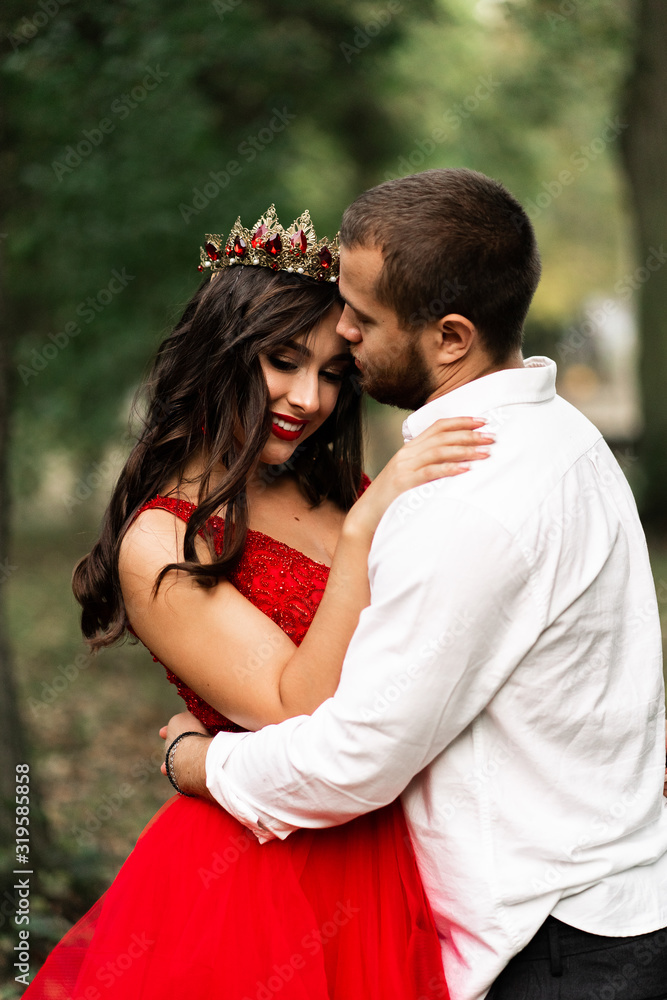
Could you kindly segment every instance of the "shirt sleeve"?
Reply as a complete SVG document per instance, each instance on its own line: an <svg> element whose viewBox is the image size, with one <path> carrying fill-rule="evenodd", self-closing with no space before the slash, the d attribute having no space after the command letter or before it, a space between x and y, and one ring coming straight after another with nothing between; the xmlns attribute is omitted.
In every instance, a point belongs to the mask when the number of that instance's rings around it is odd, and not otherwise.
<svg viewBox="0 0 667 1000"><path fill-rule="evenodd" d="M376 534L369 561L371 604L362 614L346 655L338 691L310 716L299 716L250 734L218 734L212 742L207 755L207 785L213 797L263 841L286 836L299 827L332 827L394 801L416 774L435 759L483 710L536 640L543 626L525 558L506 529L468 502L445 496L436 488L426 500L416 490L402 496L390 507Z"/></svg>

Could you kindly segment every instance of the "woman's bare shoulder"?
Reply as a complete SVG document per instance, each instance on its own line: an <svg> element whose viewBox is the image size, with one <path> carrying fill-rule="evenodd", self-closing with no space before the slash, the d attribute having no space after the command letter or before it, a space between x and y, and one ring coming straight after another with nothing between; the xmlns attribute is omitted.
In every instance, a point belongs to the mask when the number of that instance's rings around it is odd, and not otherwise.
<svg viewBox="0 0 667 1000"><path fill-rule="evenodd" d="M119 570L122 581L123 574L127 572L153 575L169 562L180 561L183 557L183 541L187 524L165 508L152 508L144 511L129 526L122 540L119 552Z"/></svg>

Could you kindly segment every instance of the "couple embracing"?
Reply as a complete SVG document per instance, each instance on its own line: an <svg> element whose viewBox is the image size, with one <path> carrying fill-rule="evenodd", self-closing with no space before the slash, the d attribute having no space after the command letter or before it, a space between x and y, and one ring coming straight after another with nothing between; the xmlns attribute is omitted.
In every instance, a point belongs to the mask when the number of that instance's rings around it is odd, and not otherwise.
<svg viewBox="0 0 667 1000"><path fill-rule="evenodd" d="M344 213L339 244L317 239L307 216L285 231L271 212L250 232L237 224L227 240L210 237L202 256L203 282L159 352L149 381L146 424L115 488L98 543L74 572L84 634L96 649L132 630L164 666L189 708L165 726L167 774L179 793L153 819L107 893L55 948L27 997L362 1000L656 1000L667 997L667 809L663 803L664 707L659 618L644 536L629 487L599 431L555 393L555 365L547 358L522 359L522 328L541 270L531 221L503 186L475 171L432 170L382 184L360 196ZM378 400L413 411L404 424L405 445L371 484L362 472L359 386Z"/></svg>

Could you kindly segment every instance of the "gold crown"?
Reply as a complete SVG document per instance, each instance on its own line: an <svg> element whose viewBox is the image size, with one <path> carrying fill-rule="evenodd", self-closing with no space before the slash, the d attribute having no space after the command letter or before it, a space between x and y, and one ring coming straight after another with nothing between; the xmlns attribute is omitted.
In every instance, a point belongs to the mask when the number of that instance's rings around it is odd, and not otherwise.
<svg viewBox="0 0 667 1000"><path fill-rule="evenodd" d="M338 233L331 242L325 238L318 241L308 209L285 230L278 221L275 206L271 205L267 212L257 222L252 230L245 229L238 218L227 238L217 235L207 234L205 246L200 249L200 272L209 269L213 272L235 265L261 266L307 276L320 280L337 281L339 272L339 256Z"/></svg>

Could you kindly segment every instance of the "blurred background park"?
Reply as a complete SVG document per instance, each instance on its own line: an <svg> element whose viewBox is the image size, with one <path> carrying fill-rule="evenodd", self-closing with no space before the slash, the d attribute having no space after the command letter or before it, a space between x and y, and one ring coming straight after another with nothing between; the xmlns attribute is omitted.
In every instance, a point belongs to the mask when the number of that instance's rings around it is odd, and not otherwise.
<svg viewBox="0 0 667 1000"><path fill-rule="evenodd" d="M168 0L4 0L0 14L2 103L0 123L0 649L2 796L12 803L15 762L31 763L34 880L31 932L34 962L108 884L145 823L171 790L158 771L162 748L156 730L180 704L161 669L141 647L125 645L89 660L82 645L70 582L72 564L91 547L113 481L131 444L130 405L150 357L197 285L198 250L206 232L227 233L239 213L248 227L274 202L285 225L308 206L319 234L334 234L343 209L361 190L388 178L441 166L469 166L502 180L527 208L541 244L545 271L526 330L526 354L547 354L559 365L559 391L600 426L632 484L648 533L661 613L667 617L667 232L667 7L662 0L306 0L216 0L189 4ZM369 473L374 473L399 444L402 414L369 405ZM13 998L12 854L2 853L0 953L5 964L0 996ZM3 807L3 846L13 839L12 811Z"/></svg>

